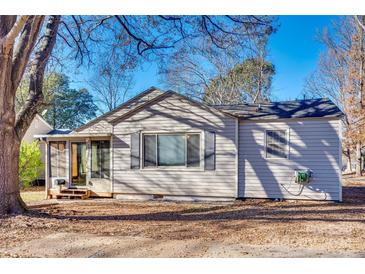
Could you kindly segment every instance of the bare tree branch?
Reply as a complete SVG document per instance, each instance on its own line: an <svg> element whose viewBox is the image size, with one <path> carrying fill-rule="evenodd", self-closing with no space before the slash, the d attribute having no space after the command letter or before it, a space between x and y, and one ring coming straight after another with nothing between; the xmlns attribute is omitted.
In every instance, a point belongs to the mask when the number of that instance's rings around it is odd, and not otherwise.
<svg viewBox="0 0 365 274"><path fill-rule="evenodd" d="M44 20L44 16L30 16L27 21L22 31L14 53L13 61L12 74L12 81L15 90L16 90L24 73L26 67L31 53L34 48L42 25Z"/></svg>
<svg viewBox="0 0 365 274"><path fill-rule="evenodd" d="M10 32L0 39L0 47L4 48L6 53L11 47L11 45L13 45L16 38L19 34L28 20L29 16L20 16L20 17L15 23L11 29Z"/></svg>
<svg viewBox="0 0 365 274"><path fill-rule="evenodd" d="M48 20L44 37L41 42L41 46L35 54L34 60L32 62L30 72L30 76L29 95L25 104L21 109L17 116L15 126L15 130L20 140L23 137L29 125L37 112L38 106L42 103L43 99L43 95L42 90L43 84L44 72L46 65L56 41L57 35L58 27L60 23L60 16L50 16Z"/></svg>
<svg viewBox="0 0 365 274"><path fill-rule="evenodd" d="M356 20L356 21L363 30L364 32L365 30L365 24L363 22L362 23L358 17L358 15L354 15L354 16Z"/></svg>

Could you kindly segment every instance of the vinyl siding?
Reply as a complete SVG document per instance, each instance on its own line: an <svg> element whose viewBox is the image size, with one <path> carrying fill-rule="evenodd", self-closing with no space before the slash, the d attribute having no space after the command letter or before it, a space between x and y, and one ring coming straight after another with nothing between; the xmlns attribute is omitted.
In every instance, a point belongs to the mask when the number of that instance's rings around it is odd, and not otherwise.
<svg viewBox="0 0 365 274"><path fill-rule="evenodd" d="M141 106L151 100L157 97L163 93L162 91L156 89L149 92L145 95L140 98L136 99L137 100L132 99L132 102L126 106L119 109L118 108L98 118L97 118L84 128L75 131L75 134L80 133L112 133L112 127L111 122L115 119L120 117L130 111L136 108Z"/></svg>
<svg viewBox="0 0 365 274"><path fill-rule="evenodd" d="M37 115L36 115L33 120L25 134L22 140L28 143L32 143L37 138L34 138L34 135L38 135L45 134L52 130L52 127L48 124L41 118ZM41 158L43 163L45 163L45 156L46 158L45 151L45 144L41 142L39 142L39 146L41 153ZM40 180L44 180L45 178L45 171L43 171L39 177L38 179Z"/></svg>
<svg viewBox="0 0 365 274"><path fill-rule="evenodd" d="M120 122L114 126L113 145L114 178L113 193L179 195L213 197L237 197L236 189L235 130L235 118L223 114L218 111L209 108L197 106L178 96L173 95L151 106L146 107L141 111ZM212 171L203 170L203 168L193 169L184 168L180 169L147 169L131 170L130 165L130 135L134 132L140 131L157 132L201 132L201 148L203 153L203 134L205 130L216 132L216 169Z"/></svg>
<svg viewBox="0 0 365 274"><path fill-rule="evenodd" d="M112 133L112 126L108 121L104 120L99 120L101 121L98 121L86 128L80 131L73 133L76 134L95 133L106 133L104 134Z"/></svg>
<svg viewBox="0 0 365 274"><path fill-rule="evenodd" d="M244 197L267 198L317 199L336 200L340 200L341 192L340 187L341 181L339 151L340 146L339 131L339 120L316 119L310 120L306 120L298 120L274 122L241 122L239 132L239 196ZM270 159L266 158L265 149L265 130L284 129L289 131L289 159ZM306 169L308 168L313 171L313 181L304 189L303 193L299 196L292 195L285 190L282 184L293 194L298 194L298 185L294 184L288 189L290 183L293 179L294 169Z"/></svg>

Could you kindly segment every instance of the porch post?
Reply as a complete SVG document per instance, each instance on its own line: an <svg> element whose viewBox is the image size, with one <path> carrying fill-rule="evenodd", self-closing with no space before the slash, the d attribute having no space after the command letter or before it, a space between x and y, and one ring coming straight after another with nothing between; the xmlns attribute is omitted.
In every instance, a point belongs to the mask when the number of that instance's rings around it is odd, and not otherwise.
<svg viewBox="0 0 365 274"><path fill-rule="evenodd" d="M88 186L91 179L91 140L90 138L86 138L86 157L87 161L86 174L86 186Z"/></svg>
<svg viewBox="0 0 365 274"><path fill-rule="evenodd" d="M48 199L49 197L49 166L48 166L50 161L49 160L49 153L48 140L46 140L44 141L45 145L45 199Z"/></svg>
<svg viewBox="0 0 365 274"><path fill-rule="evenodd" d="M67 188L70 188L71 186L72 175L71 170L71 145L70 140L66 140L66 167L67 175L66 173L67 179Z"/></svg>

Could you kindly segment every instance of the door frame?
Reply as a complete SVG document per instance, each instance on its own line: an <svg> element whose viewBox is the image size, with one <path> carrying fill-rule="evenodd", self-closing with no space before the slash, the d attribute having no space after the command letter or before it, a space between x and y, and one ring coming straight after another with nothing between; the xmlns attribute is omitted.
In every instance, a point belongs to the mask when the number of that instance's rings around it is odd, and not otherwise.
<svg viewBox="0 0 365 274"><path fill-rule="evenodd" d="M68 186L70 188L87 188L88 172L88 143L86 140L82 140L72 141L70 139L69 145L70 149L69 150L69 161L70 165L69 172L69 178L70 178ZM82 143L85 144L86 152L85 150L86 156L85 154L86 160L86 170L85 185L74 185L72 181L72 144L74 144L74 143L78 144Z"/></svg>

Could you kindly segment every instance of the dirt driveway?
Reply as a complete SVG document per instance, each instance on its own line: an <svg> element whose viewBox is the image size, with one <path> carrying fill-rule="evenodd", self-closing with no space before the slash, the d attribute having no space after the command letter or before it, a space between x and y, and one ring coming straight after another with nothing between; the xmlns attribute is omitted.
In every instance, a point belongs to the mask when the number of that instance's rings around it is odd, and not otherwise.
<svg viewBox="0 0 365 274"><path fill-rule="evenodd" d="M0 257L161 257L365 257L365 188L362 182L351 182L343 189L345 203L298 201L277 202L266 200L249 200L230 203L184 203L162 202L125 202L109 199L74 201L49 202L35 206L25 215L4 217L0 219Z"/></svg>

